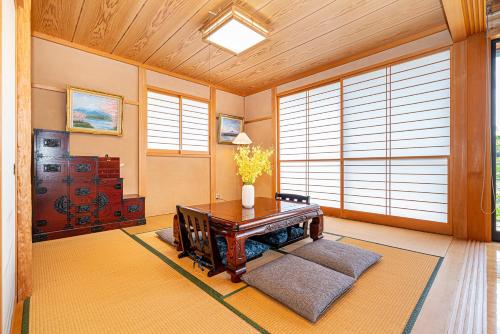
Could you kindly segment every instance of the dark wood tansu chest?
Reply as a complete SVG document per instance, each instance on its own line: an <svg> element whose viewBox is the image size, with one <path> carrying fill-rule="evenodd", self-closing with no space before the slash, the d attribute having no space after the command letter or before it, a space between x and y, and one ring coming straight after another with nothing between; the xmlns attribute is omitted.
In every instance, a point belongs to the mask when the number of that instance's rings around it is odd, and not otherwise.
<svg viewBox="0 0 500 334"><path fill-rule="evenodd" d="M70 156L69 133L64 131L57 131L34 129L33 165L33 220L32 229L34 242L73 236L132 226L145 224L145 199L136 195L123 195L123 178L120 178L120 159L116 157Z"/></svg>

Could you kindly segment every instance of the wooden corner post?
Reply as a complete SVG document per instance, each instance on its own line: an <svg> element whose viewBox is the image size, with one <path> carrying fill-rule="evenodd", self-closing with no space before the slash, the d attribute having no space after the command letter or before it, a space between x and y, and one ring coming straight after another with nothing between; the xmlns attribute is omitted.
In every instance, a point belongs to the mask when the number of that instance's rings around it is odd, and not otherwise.
<svg viewBox="0 0 500 334"><path fill-rule="evenodd" d="M17 104L16 117L17 121L16 175L16 213L17 235L17 301L21 301L32 294L32 241L31 236L32 214L31 177L31 136L32 132L31 117L31 0L25 0L16 4L16 74Z"/></svg>

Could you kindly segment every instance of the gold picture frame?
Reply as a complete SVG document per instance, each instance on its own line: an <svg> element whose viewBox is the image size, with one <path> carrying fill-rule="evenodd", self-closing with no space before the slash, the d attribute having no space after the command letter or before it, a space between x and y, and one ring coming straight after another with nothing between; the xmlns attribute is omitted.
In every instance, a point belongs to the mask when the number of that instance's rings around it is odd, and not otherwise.
<svg viewBox="0 0 500 334"><path fill-rule="evenodd" d="M239 133L243 131L244 121L243 117L236 116L224 114L219 114L218 119L218 127L217 138L219 144L231 144L234 139Z"/></svg>
<svg viewBox="0 0 500 334"><path fill-rule="evenodd" d="M67 119L66 130L70 132L76 132L94 134L121 136L123 129L123 105L124 97L122 96L86 89L71 86L67 86Z"/></svg>

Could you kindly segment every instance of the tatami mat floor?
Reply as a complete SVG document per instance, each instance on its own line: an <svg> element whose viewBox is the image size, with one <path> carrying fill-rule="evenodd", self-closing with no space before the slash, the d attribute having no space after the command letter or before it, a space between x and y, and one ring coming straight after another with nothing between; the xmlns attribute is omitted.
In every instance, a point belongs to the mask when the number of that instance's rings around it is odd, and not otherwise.
<svg viewBox="0 0 500 334"><path fill-rule="evenodd" d="M243 283L233 284L225 273L209 278L187 259L178 259L175 251L157 238L155 231L172 225L172 215L149 217L147 225L89 235L34 244L34 292L28 306L24 332L45 333L231 333L255 331L277 333L335 332L340 333L407 333L413 328L412 333L443 333L442 329L447 326L453 307L447 308L446 297L453 304L454 296L447 289L435 290L436 285L441 286L443 281L453 282L460 275L456 258L460 253L459 246L449 237L376 225L329 218L325 218L325 237L334 240L342 237L341 241L381 252L385 259L362 277L351 292L334 305L318 323L311 324L268 297ZM248 264L248 271L283 255L279 252L269 251L262 257ZM282 249L289 252L309 240ZM438 314L430 311L441 305L444 310Z"/></svg>

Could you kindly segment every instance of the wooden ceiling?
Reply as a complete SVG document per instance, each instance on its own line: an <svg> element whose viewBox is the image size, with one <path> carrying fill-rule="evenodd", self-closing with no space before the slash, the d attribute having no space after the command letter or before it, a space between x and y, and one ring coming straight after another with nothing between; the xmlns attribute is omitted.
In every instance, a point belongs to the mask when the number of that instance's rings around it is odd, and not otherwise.
<svg viewBox="0 0 500 334"><path fill-rule="evenodd" d="M44 34L114 55L221 86L231 91L246 95L324 67L372 50L377 50L384 45L393 45L445 29L446 23L440 0L260 0L235 1L268 22L272 30L269 38L257 46L237 56L202 42L199 30L209 17L209 11L216 11L228 4L227 0L33 0L32 21L32 31Z"/></svg>

